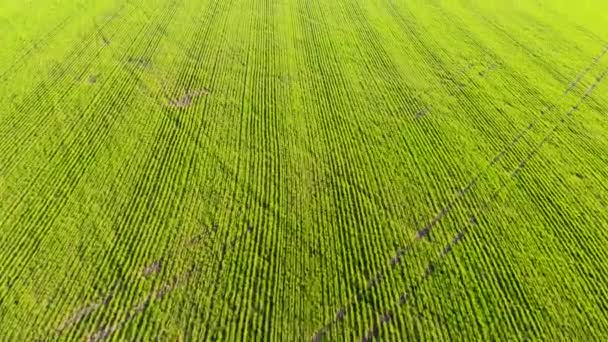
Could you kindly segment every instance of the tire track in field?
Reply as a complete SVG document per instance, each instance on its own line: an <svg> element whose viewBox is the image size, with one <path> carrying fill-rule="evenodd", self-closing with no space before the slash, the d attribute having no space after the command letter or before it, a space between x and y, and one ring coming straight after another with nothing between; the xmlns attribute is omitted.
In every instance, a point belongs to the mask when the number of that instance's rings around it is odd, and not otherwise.
<svg viewBox="0 0 608 342"><path fill-rule="evenodd" d="M370 25L363 7L352 4L340 8L341 14L348 23L352 22L356 23L354 35L361 41L372 44L370 51L357 50L361 59L365 59L369 55L372 62L368 64L379 65L378 70L369 71L362 76L369 81L373 85L374 93L384 93L384 91L377 91L383 88L382 83L377 81L377 74L383 74L390 78L394 77L397 78L396 82L391 84L393 91L405 87L406 93L414 91L403 85L406 83L397 64L389 53L381 44L382 38L379 31L372 25ZM422 111L428 111L429 105L424 103L421 99L415 98L407 94L401 94L405 99L401 100L407 104L397 102L390 105L395 108L408 108L408 112L413 115L419 116ZM367 153L368 163L373 170L373 173L380 177L382 167L375 167L374 160L371 154L377 154L377 151ZM372 145L374 141L370 141L362 134L362 140L365 145ZM384 187L379 182L375 183L381 193ZM368 188L367 179L358 180ZM346 110L356 112L356 105ZM382 207L388 207L388 203L381 200ZM350 187L361 188L356 182ZM360 125L358 128L360 132L364 129ZM392 102L389 100L385 99L381 102ZM369 248L370 249L377 249L377 246ZM390 113L396 115L403 113ZM365 122L369 124L369 120Z"/></svg>
<svg viewBox="0 0 608 342"><path fill-rule="evenodd" d="M364 42L372 45L370 51L357 50L364 61L368 56L372 59L367 65L380 65L380 70L391 78L395 76L397 86L407 83L402 77L398 66L390 54L383 48L381 34L374 26L369 23L369 15L362 6L354 3L350 3L341 9L342 14L347 21L349 26L353 23L354 35ZM363 288L371 286L378 281L373 270L381 267L382 262L376 253L371 252L384 249L380 244L376 243L377 239L366 239L365 248L360 251L363 255L362 260L373 260L369 269L363 269L363 275L367 280ZM385 195L386 186L381 185L390 183L387 179L383 179L382 166L378 167L373 161L374 155L383 154L378 151L370 152L367 153L368 163L376 176L370 180L375 183L381 195L380 207L385 209L389 207L389 203L394 203L395 199ZM363 74L363 78L369 81L375 91L372 93L385 93L383 86L377 77L378 71L367 74ZM407 102L417 103L414 108L408 111L418 117L424 112L431 110L428 104L422 104L420 99L411 99ZM360 187L356 182L350 186L356 189L363 188L368 189L372 188L367 182L367 178L362 178ZM346 313L344 306L336 314L335 319L343 320ZM364 138L363 145L374 146L373 141L368 141ZM353 293L360 299L361 286ZM389 107L402 108L402 104L393 104ZM394 241L400 241L399 236L393 236ZM348 252L349 248L343 248L343 254ZM357 105L349 110L356 111ZM413 134L413 136L421 137L425 136ZM358 270L350 273L357 274ZM391 282L390 278L385 280ZM351 261L351 264L358 264ZM414 126L418 131L418 126Z"/></svg>
<svg viewBox="0 0 608 342"><path fill-rule="evenodd" d="M514 145L518 143L533 126L533 125L540 117L535 117L530 125L523 128L507 146L494 157L484 169L480 172L464 187L457 193L456 197L449 202L430 220L425 227L419 230L416 241L429 236L431 231L475 186L482 176L500 160ZM341 323L349 311L361 302L369 292L375 288L386 277L386 273L391 273L394 269L385 267L379 271L374 273L374 277L369 280L367 286L345 305L338 310L335 318L327 323L314 334L313 339L318 340L332 329L336 325ZM599 81L604 78L604 74L591 86L579 101L566 115L559 118L559 124L564 122L565 117L570 116L589 96ZM399 263L405 254L409 251L410 247L404 244L397 252L390 262L391 268ZM598 57L594 58L591 63L591 67L586 68L585 74L595 66L606 53L607 49L604 49ZM524 158L513 172L516 173L524 167L526 162L531 156L529 155ZM541 142L543 146L548 139L546 136ZM580 83L580 78L576 83ZM550 131L554 132L555 128Z"/></svg>
<svg viewBox="0 0 608 342"><path fill-rule="evenodd" d="M496 21L489 18L482 13L473 5L469 1L468 5L469 9L475 13L488 26L493 27L495 32L497 32L510 41L521 50L525 51L528 56L534 57L532 60L555 79L560 82L564 82L567 78L566 76L548 64L533 50L525 44L518 40L516 36L509 32L506 28L502 26ZM573 86L568 88L565 92L568 93L576 87ZM608 49L608 45L604 44L606 48L602 54L602 57ZM575 79L571 84L576 84L579 80ZM587 70L582 72L582 74L586 73Z"/></svg>
<svg viewBox="0 0 608 342"><path fill-rule="evenodd" d="M398 308L407 304L410 298L415 298L417 292L425 282L432 276L439 266L444 260L473 228L478 225L477 218L484 214L487 209L493 204L498 195L504 191L510 183L509 180L516 179L531 159L535 157L558 129L565 123L565 119L571 117L588 98L605 77L608 73L608 70L604 70L596 79L596 80L587 90L581 99L564 114L556 125L545 135L541 141L520 163L510 174L508 179L501 182L501 184L480 207L474 210L475 214L471 215L469 223L458 232L434 260L429 261L425 270L420 278L409 291L401 291L398 304L389 309L385 310L381 317L367 331L361 340L368 341L378 337L381 327L391 323Z"/></svg>
<svg viewBox="0 0 608 342"><path fill-rule="evenodd" d="M154 140L155 144L148 155L147 170L141 174L138 184L135 188L140 191L140 195L133 197L129 204L132 209L127 216L131 220L127 225L158 227L162 225L163 218L172 217L181 219L185 214L177 209L184 203L188 186L195 166L193 162L197 145L188 144L193 135L194 125L198 122L196 112L199 108L193 101L191 97L195 89L202 89L202 84L195 76L193 72L194 68L187 64L191 61L186 59L178 66L173 69L177 71L175 85L168 90L163 90L161 95L153 91L136 74L132 75L140 84L149 97L157 99L158 106L158 113L163 116L162 122ZM152 229L145 230L144 235L138 235L134 228L124 239L127 243L127 249L132 250L130 262L135 263L139 260L146 259L145 253L152 252L147 248L142 248L135 243L146 240L147 246L159 244L161 235ZM187 49L187 54L200 56L198 65L207 59L199 54L204 50L202 45L197 43L200 39L201 33L207 34L211 25L205 26L201 25L201 30L189 30L187 40L191 42ZM137 200L141 195L146 197L148 211L155 211L155 215L147 215L143 218L136 217L137 209ZM187 104L174 107L174 101L166 94L175 93L177 97L183 96L188 97ZM202 11L194 10L195 13L201 13L202 19L206 19L207 11L212 11L211 21L217 13L217 7L210 4ZM208 101L205 101L203 110L204 112ZM158 100L159 97L164 97L164 102ZM128 262L126 268L133 268ZM180 170L188 170L181 175ZM154 177L149 175L155 171Z"/></svg>
<svg viewBox="0 0 608 342"><path fill-rule="evenodd" d="M207 136L209 142L215 139L210 135L215 127L209 127L206 129L201 129L197 135L190 135L190 140L197 146L199 151L205 151L206 156L213 158L227 176L232 174L237 175L237 171L230 171L230 167L216 154L209 150L210 144L203 145L201 142L203 136ZM219 273L212 275L208 276L214 280L209 284L207 289L212 292L209 305L205 308L206 313L210 315L216 303L221 275L224 270L225 263L224 258L226 256L224 247L222 250L222 257L219 264ZM212 76L209 78L214 82L220 83L219 76L223 74L220 64L221 56L217 53L213 54L210 50L209 55L215 55L215 62L213 66ZM219 26L221 34L225 34L227 28L228 22L226 17ZM190 310L196 310L198 315L201 317L207 316L200 311L199 305L194 305ZM234 7L231 2L229 7L225 7L220 10L226 14ZM233 226L232 215L225 226ZM239 183L235 180L234 185L235 187L234 192L236 193L239 187ZM205 112L210 112L214 109L209 107L205 103ZM209 315L207 318L203 318L205 326L208 325ZM225 217L219 217L216 219L221 220ZM248 230L252 230L252 226L249 226ZM205 329L206 333L211 329Z"/></svg>
<svg viewBox="0 0 608 342"><path fill-rule="evenodd" d="M606 44L603 50L600 55L596 56L593 60L592 64L588 65L584 70L577 75L575 79L569 86L565 91L566 94L572 91L578 84L582 79L594 66L598 64L601 59L608 53L608 44Z"/></svg>
<svg viewBox="0 0 608 342"><path fill-rule="evenodd" d="M110 295L102 298L98 301L93 301L93 303L89 305L81 306L81 308L76 310L62 321L55 330L66 330L64 329L58 329L66 324L69 327L75 325L71 322L78 321L74 319L84 315L81 313L84 312L88 315L100 308L102 304L107 306L111 299L113 299L118 291L114 291L115 286L112 286L109 291ZM197 234L188 240L185 245L188 249L199 245L206 240L202 239L214 233L218 230L218 226L214 224L211 229L204 230L201 234ZM181 252L177 252L172 254L166 255L158 259L157 261L161 261L179 258ZM215 162L222 164L225 162L216 154L212 153L207 155L215 160ZM230 243L224 243L223 246L235 246L241 237L233 238ZM254 194L253 187L249 186L247 191ZM251 233L252 225L248 226L247 234ZM162 266L163 269L170 268L165 266L166 265L163 261ZM125 278L119 275L116 279L122 279ZM198 147L202 148L199 142L196 142ZM226 165L224 169L230 169ZM269 207L267 201L265 207ZM63 322L72 323L70 325ZM235 173L230 171L226 173ZM151 265L154 265L154 261Z"/></svg>
<svg viewBox="0 0 608 342"><path fill-rule="evenodd" d="M419 231L419 237L423 237L427 236L434 225L444 216L450 211L453 206L473 188L481 177L483 173L487 172L488 168L496 164L530 131L538 124L540 119L556 109L556 105L551 105L542 111L540 116L535 116L531 122L520 130L515 136L492 160L485 170L479 173L462 189L458 192L456 198L449 203L428 223L426 227ZM593 67L595 67L608 51L608 45L605 46L599 55L595 56L590 64L582 71L575 78L569 85L564 92L564 96L574 90L579 83L588 73ZM484 48L484 52L495 60L498 58L489 50ZM476 46L481 46L478 41L473 40ZM462 21L460 21L461 25L456 26L463 27ZM566 97L561 96L560 101Z"/></svg>
<svg viewBox="0 0 608 342"><path fill-rule="evenodd" d="M87 319L97 311L105 309L107 310L111 301L125 289L126 285L121 277L117 277L114 282L106 291L107 295L103 296L100 300L94 301L90 304L82 306L63 319L54 330L54 336L60 337ZM205 229L199 234L194 235L187 240L184 247L191 253L200 248L211 248L212 244L215 239L214 233L217 233L217 226ZM160 299L170 292L175 289L175 282L185 273L181 273L170 277L171 281L162 283L160 286L153 287L147 300ZM90 336L99 339L107 338L120 327L111 328L110 324L102 324L96 332ZM162 261L170 260L175 258L176 252L170 252L163 255L157 262L160 261L158 269L152 272L146 272L149 266L143 270L142 276L146 277L153 276L160 271L160 268L166 268L162 265ZM187 272L191 272L197 265L193 262L189 267ZM127 320L131 320L132 318L129 313ZM140 307L140 303L134 307Z"/></svg>
<svg viewBox="0 0 608 342"><path fill-rule="evenodd" d="M540 116L535 116L532 121L528 123L528 125L521 129L507 145L495 155L488 165L481 172L477 173L469 183L457 193L455 198L442 208L440 212L435 215L429 223L425 227L418 231L418 239L428 237L431 231L438 222L468 193L472 190L483 175L487 173L489 169L495 165L516 145L524 138L526 134L532 130L538 124L542 117L547 113L543 111ZM591 64L580 74L577 77L568 87L564 95L568 93L573 89L573 84L575 88L580 81L599 61L608 51L608 45L601 53L601 54L594 58ZM556 106L552 106L549 110L553 110ZM584 99L588 96L584 95Z"/></svg>
<svg viewBox="0 0 608 342"><path fill-rule="evenodd" d="M50 306L54 308L41 317L30 323L36 327L41 326L40 331L49 331L49 335L56 331L61 330L61 332L75 323L78 319L77 315L82 315L82 319L95 311L95 309L103 304L107 305L115 293L119 284L115 282L109 292L101 292L98 297L94 297L89 296L84 299L78 297L79 307L78 312L70 317L61 317L66 307L71 303L72 298L68 296L60 295L57 305ZM76 279L82 278L81 274L86 274L88 270L79 267L77 272L73 273L69 278L65 278L58 287L66 290L64 293L72 294L78 292ZM102 184L100 184L100 188L110 187L109 194L108 203L115 203L121 184L106 178ZM131 156L125 163L126 167L121 169L117 176L119 177L123 174L129 174L136 164ZM94 288L97 292L98 288L94 283L87 282L84 287ZM98 243L94 232L90 241ZM82 224L87 225L89 215L87 215ZM62 323L55 323L60 317ZM87 301L90 305L79 304ZM48 287L49 294L53 289ZM69 268L74 269L74 265Z"/></svg>
<svg viewBox="0 0 608 342"><path fill-rule="evenodd" d="M424 35L421 30L424 26L412 20L416 18L415 13L410 13L407 17L392 1L384 8L392 18L401 32L406 33L409 38L406 42L400 42L404 45L413 42L413 47L418 53L421 59L430 67L430 71L438 78L441 85L447 93L457 98L459 106L483 116L477 107L470 107L470 101L471 95L476 99L480 95L474 94L470 94L465 83L462 82L465 77L468 79L468 84L474 88L481 88L477 80L467 74L470 70L470 64L466 67L457 72L450 71L449 62L445 62L446 57L451 57L451 54L437 44L434 44L432 40L423 39ZM490 104L493 102L484 93L481 98L485 104ZM520 84L526 84L526 91L536 91L534 87L528 86L526 82L522 82L519 78ZM494 66L485 69L486 72L493 68L503 64L494 60ZM478 48L484 46L476 42L478 44L470 44ZM452 25L461 31L462 29L456 25Z"/></svg>
<svg viewBox="0 0 608 342"><path fill-rule="evenodd" d="M121 240L127 241L126 249L132 256L124 267L130 270L130 262L137 262L141 258L140 253L149 252L146 247L135 248L135 244L145 240L147 246L156 244L155 239L158 235L150 237L154 230L148 230L143 234L137 229L126 230L126 235L122 235L123 228L131 226L157 226L158 217L175 211L175 207L182 203L185 192L182 185L177 184L178 173L173 167L184 163L183 156L187 155L188 151L181 150L183 146L182 142L183 132L175 123L174 118L180 114L186 114L183 110L172 111L166 108L167 104L159 102L157 94L151 91L135 71L129 68L129 72L134 80L146 95L154 99L158 106L157 114L162 114L161 124L153 139L155 143L149 151L146 157L147 162L139 173L134 192L126 203L127 207L119 209L122 214L116 217L113 224L114 228L120 235ZM180 187L172 205L168 201L170 197L170 187ZM142 213L154 211L154 208L161 208L158 215L137 215L138 211ZM117 252L113 249L107 252L106 257L112 255ZM178 84L185 82L184 78L178 76ZM114 244L114 248L118 248L118 244ZM182 68L179 72L185 72ZM183 168L189 170L188 166Z"/></svg>
<svg viewBox="0 0 608 342"><path fill-rule="evenodd" d="M375 248L370 248L368 249L373 250ZM334 124L334 126L335 126L335 125ZM333 126L332 125L332 127L333 127Z"/></svg>
<svg viewBox="0 0 608 342"><path fill-rule="evenodd" d="M242 56L246 62L241 63L246 68L244 76L240 71L232 79L246 79L246 82L231 82L229 87L234 88L233 83L241 83L235 96L243 99L241 105L252 113L241 110L241 114L246 120L240 123L240 133L236 139L226 138L247 151L247 156L236 162L246 166L241 168L242 172L228 172L238 179L234 184L240 183L246 185L246 191L237 188L228 198L235 198L226 205L232 207L229 212L238 211L227 218L228 222L238 221L241 215L258 217L253 219L252 224L257 227L277 227L271 222L281 222L283 218L280 206L271 205L282 201L280 193L270 188L272 182L264 176L266 169L279 167L281 158L270 160L270 156L275 156L275 143L272 139L272 132L280 136L280 129L264 130L265 126L281 128L272 115L277 98L267 94L274 94L272 76L273 70L271 61L276 62L274 55L276 47L263 48L272 38L273 33L261 29L270 27L268 11L274 10L255 3L241 11L252 11L264 17L257 20L240 20L238 24L248 26L243 29L238 29L236 35L241 36L240 31L244 30L242 42L232 42L237 45L244 45ZM258 259L256 254L263 254L263 250L278 239L279 230L271 229L262 234L260 229L248 249L243 248L237 260L229 264L221 272L225 274L232 274L239 271L244 272L244 278L237 278L239 282L227 284L210 284L210 291L218 292L213 298L213 311L207 303L203 312L200 304L193 306L191 315L183 317L203 317L205 322L200 334L201 338L214 338L215 334L226 333L233 336L239 332L222 330L229 324L238 319L251 328L242 333L250 336L260 336L264 330L264 337L277 332L272 316L279 310L277 297L270 296L270 285L277 286L278 282L269 280L276 276L263 271L263 267L271 265L270 257ZM239 307L247 308L250 299L254 302L252 315L230 315L240 303L248 303ZM260 265L243 270L241 265L251 265L250 260L262 261ZM264 145L258 145L254 136L261 136L264 141ZM193 339L192 334L199 331L187 331L187 339ZM213 158L221 164L226 164L214 153ZM261 103L270 98L273 100L260 107ZM264 272L264 282L257 278ZM243 198L242 207L235 206ZM281 251L272 256L279 259ZM275 178L282 173L273 171ZM245 289L246 293L239 293L238 289ZM206 293L207 289L200 289L199 292ZM275 202L269 203L271 198L275 198ZM262 301L267 298L271 300L266 303ZM271 310L263 310L270 305ZM217 312L223 313L218 317ZM248 213L256 209L255 213Z"/></svg>
<svg viewBox="0 0 608 342"><path fill-rule="evenodd" d="M374 284L378 282L381 278L378 274L376 277L371 279L370 282L372 284ZM336 315L339 316L341 318L343 318L344 314L344 310L339 310L339 313ZM396 261L398 257L396 257L395 259ZM402 253L402 251L398 252L401 253ZM493 162L497 162L497 159L496 161ZM500 157L501 156L497 157L500 158ZM467 190L466 187L465 190Z"/></svg>
<svg viewBox="0 0 608 342"><path fill-rule="evenodd" d="M481 173L472 180L468 185L459 192L456 200L451 202L445 207L439 213L421 232L427 235L432 227L440 221L456 203L460 199L470 191L475 185L477 181L481 176ZM376 284L382 279L382 271L373 278L369 280L368 287L362 292L365 292ZM532 127L527 126L507 147L509 149L520 140L524 133ZM341 308L338 312L336 319L333 322L344 319L345 313L345 308ZM506 151L504 150L492 160L490 165L496 164L502 157ZM392 260L400 259L405 249L400 249L397 254ZM604 55L602 54L594 60L593 66ZM357 295L358 301L362 300L363 296ZM322 331L329 326L326 324L325 328Z"/></svg>
<svg viewBox="0 0 608 342"><path fill-rule="evenodd" d="M207 270L213 269L213 262L199 264L195 261L191 261L185 271L173 275L169 281L164 282L159 286L153 289L143 298L130 308L122 318L113 323L101 323L96 330L88 335L87 341L94 342L102 341L111 337L126 325L130 323L139 316L144 315L147 309L151 306L161 301L175 291L188 285L194 276L198 274L203 274ZM249 226L246 230L228 244L222 244L221 251L221 255L222 259L253 232L253 227ZM220 260L220 269L222 263Z"/></svg>
<svg viewBox="0 0 608 342"><path fill-rule="evenodd" d="M445 207L431 222L427 228L431 228L435 225L446 215L456 202L454 202ZM585 94L579 103L573 107L573 110L569 111L565 116L570 116L578 107L584 100L586 100L590 93L594 88L595 88L596 82ZM523 160L520 163L517 168L513 171L513 175L520 171L525 165L525 164L531 157L537 153L537 149L536 149ZM459 199L465 195L476 183L476 182L479 177L477 177L463 189L467 191L462 191L457 199ZM373 286L370 286L369 289L373 288L378 281L383 279L383 275L380 271L372 281ZM391 265L394 265L395 258L401 258L402 253L400 250L395 257L391 261ZM541 141L541 145L545 143L550 138L547 136ZM339 315L341 321L344 317L345 313L343 311ZM560 118L560 123L564 121L564 117ZM325 326L326 328L331 326L333 322ZM358 297L356 302L360 301L362 297ZM389 270L384 272L389 272L393 269L387 269ZM556 129L554 128L551 133ZM374 330L372 328L372 333ZM603 78L603 75L600 77Z"/></svg>
<svg viewBox="0 0 608 342"><path fill-rule="evenodd" d="M153 99L158 106L158 112L162 114L164 118L160 129L157 133L155 138L156 144L148 153L146 157L145 168L144 172L139 172L140 175L133 190L133 194L130 201L122 204L120 208L116 208L115 213L123 213L127 212L127 217L124 225L131 225L134 216L131 209L137 202L137 198L144 197L150 201L151 192L143 190L148 182L150 170L155 169L161 173L154 177L157 181L155 184L168 184L171 182L162 183L166 176L163 176L163 170L160 166L167 162L167 156L177 155L171 151L174 144L168 144L164 151L159 147L159 141L163 140L162 136L170 134L169 138L175 135L179 127L175 127L171 128L174 123L173 118L175 113L165 108L168 104L159 100L156 92L152 91L139 76L137 72L127 65L125 67L138 85L149 97ZM116 243L113 248L105 253L103 260L114 259ZM116 231L119 231L120 215L116 214L112 219ZM140 239L133 239L135 232L130 233L125 240L131 241L130 244L132 250L133 244ZM118 272L117 279L124 279L124 272ZM143 218L143 224L148 223L148 218ZM120 265L119 261L114 260L114 264ZM153 188L158 187L154 184ZM161 35L163 30L160 29ZM135 257L132 259L139 259Z"/></svg>
<svg viewBox="0 0 608 342"><path fill-rule="evenodd" d="M479 102L484 106L474 106L470 99L479 97L476 93L472 93L473 89L455 80L462 79L463 70L457 74L449 71L449 66L444 61L444 56L450 56L449 52L443 52L428 41L422 38L425 35L420 33L420 27L424 27L423 24L417 25L409 18L416 18L415 14L411 14L407 17L391 2L385 9L388 16L392 17L400 31L406 33L408 38L409 45L415 49L428 66L434 66L430 71L440 80L439 85L455 98L457 104L449 108L456 113L464 112L473 114L461 118L464 123L469 122L473 127L475 134L482 134L487 141L496 142L496 137L489 134L487 127L497 125L496 118L489 118L480 107L495 108L493 100L486 95L482 96ZM427 169L427 174L434 175L438 174L444 179L455 178L458 182L466 182L465 172L454 172L440 168L438 169ZM512 76L523 85L526 93L537 94L534 98L539 99L540 104L548 106L548 104L537 90L520 77L518 72ZM514 121L502 118L499 124L510 126L516 129ZM465 34L470 44L478 49L482 44ZM480 87L478 81L467 75L471 86ZM438 177L432 177L432 184L425 184L432 187L441 183ZM443 155L443 158L455 158L458 153L448 153ZM444 139L427 139L427 141L439 140L440 146L447 146ZM449 199L440 198L440 203ZM487 49L481 48L486 56ZM463 162L456 162L455 165L461 165ZM441 189L442 193L448 189ZM422 167L427 167L423 162ZM458 28L458 25L453 25Z"/></svg>

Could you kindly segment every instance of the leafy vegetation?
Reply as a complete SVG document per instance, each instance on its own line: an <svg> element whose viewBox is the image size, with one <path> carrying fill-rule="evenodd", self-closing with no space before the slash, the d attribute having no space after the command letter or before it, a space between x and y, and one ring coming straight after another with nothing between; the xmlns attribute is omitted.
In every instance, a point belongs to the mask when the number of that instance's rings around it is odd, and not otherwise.
<svg viewBox="0 0 608 342"><path fill-rule="evenodd" d="M252 0L107 0L66 2L41 0L32 3L0 1L0 149L0 336L8 340L153 340L264 340L357 339L442 340L605 339L608 335L608 282L604 248L608 242L608 87L608 3L558 1Z"/></svg>

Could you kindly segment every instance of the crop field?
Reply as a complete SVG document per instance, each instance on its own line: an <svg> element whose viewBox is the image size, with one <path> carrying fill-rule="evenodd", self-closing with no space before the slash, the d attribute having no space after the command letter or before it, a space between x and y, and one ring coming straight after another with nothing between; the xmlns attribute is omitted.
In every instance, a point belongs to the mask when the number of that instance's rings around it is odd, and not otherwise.
<svg viewBox="0 0 608 342"><path fill-rule="evenodd" d="M0 341L67 340L92 341L310 340L608 340L608 1L423 0L50 0L0 1Z"/></svg>

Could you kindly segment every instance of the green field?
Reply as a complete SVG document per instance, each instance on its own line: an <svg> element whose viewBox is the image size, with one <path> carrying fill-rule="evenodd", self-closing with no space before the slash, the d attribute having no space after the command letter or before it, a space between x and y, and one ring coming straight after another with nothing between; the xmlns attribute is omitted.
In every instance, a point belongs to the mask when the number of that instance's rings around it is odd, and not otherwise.
<svg viewBox="0 0 608 342"><path fill-rule="evenodd" d="M608 99L608 1L423 0L56 0L0 1L0 341L61 340L100 341L309 340L608 340Z"/></svg>

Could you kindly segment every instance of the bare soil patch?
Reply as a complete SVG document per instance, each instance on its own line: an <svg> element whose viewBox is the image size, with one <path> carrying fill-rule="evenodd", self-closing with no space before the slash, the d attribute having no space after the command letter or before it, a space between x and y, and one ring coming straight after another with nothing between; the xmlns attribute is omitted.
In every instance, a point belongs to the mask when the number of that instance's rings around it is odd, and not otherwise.
<svg viewBox="0 0 608 342"><path fill-rule="evenodd" d="M162 266L162 261L160 260L158 260L145 267L142 273L144 277L148 277L159 272L161 270Z"/></svg>
<svg viewBox="0 0 608 342"><path fill-rule="evenodd" d="M346 312L344 308L342 308L337 312L336 316L336 320L341 321L344 319Z"/></svg>
<svg viewBox="0 0 608 342"><path fill-rule="evenodd" d="M186 92L185 94L179 97L169 100L169 106L177 108L185 108L190 106L195 101L201 97L209 93L209 90L205 89L199 90L194 90Z"/></svg>
<svg viewBox="0 0 608 342"><path fill-rule="evenodd" d="M417 119L421 118L425 116L429 113L429 109L428 108L424 108L420 110L415 114L415 119Z"/></svg>
<svg viewBox="0 0 608 342"><path fill-rule="evenodd" d="M107 306L113 297L113 293L110 293L101 300L97 302L88 305L79 309L70 316L60 323L56 330L58 334L62 334L63 332L71 327L76 325L82 321L92 313L103 306Z"/></svg>
<svg viewBox="0 0 608 342"><path fill-rule="evenodd" d="M151 62L149 58L136 57L132 56L128 58L128 62L137 66L140 67L144 68L149 66Z"/></svg>

